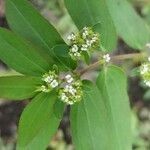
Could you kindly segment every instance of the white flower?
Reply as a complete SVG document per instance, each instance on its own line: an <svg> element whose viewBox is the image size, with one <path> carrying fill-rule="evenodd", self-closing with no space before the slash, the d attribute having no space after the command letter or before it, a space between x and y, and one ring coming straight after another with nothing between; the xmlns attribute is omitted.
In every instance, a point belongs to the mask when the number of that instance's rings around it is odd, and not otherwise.
<svg viewBox="0 0 150 150"><path fill-rule="evenodd" d="M82 86L81 82L82 83L80 80L76 80L76 78L74 78L69 74L68 73L65 77L66 81L65 79L66 82L64 83L64 87L60 89L59 96L61 100L62 101L68 104L69 105L73 105L75 103L80 101L81 99L82 101ZM72 79L74 80L70 83L68 83L68 79L69 80ZM79 83L80 82L80 85Z"/></svg>
<svg viewBox="0 0 150 150"><path fill-rule="evenodd" d="M140 71L141 75L143 75L149 71L149 69L148 64L144 64L141 66L141 70Z"/></svg>
<svg viewBox="0 0 150 150"><path fill-rule="evenodd" d="M66 81L69 83L73 82L73 78L71 78Z"/></svg>
<svg viewBox="0 0 150 150"><path fill-rule="evenodd" d="M72 85L68 84L64 87L64 91L69 93L73 95L75 95L75 94L77 91L76 90Z"/></svg>
<svg viewBox="0 0 150 150"><path fill-rule="evenodd" d="M69 83L70 83L74 81L74 80L70 74L69 74L65 76L65 78L68 84Z"/></svg>
<svg viewBox="0 0 150 150"><path fill-rule="evenodd" d="M87 40L86 42L87 46L86 44L87 47L91 47L92 43L92 40Z"/></svg>
<svg viewBox="0 0 150 150"><path fill-rule="evenodd" d="M79 49L77 45L74 44L71 48L69 53L71 57L80 57L81 56L80 52L78 52Z"/></svg>
<svg viewBox="0 0 150 150"><path fill-rule="evenodd" d="M88 27L84 27L83 30L84 32L82 34L83 39L86 39L89 34L89 33L88 29L89 31Z"/></svg>
<svg viewBox="0 0 150 150"><path fill-rule="evenodd" d="M108 63L109 61L110 63L110 59L111 59L109 54L105 54L107 55L103 55L103 57L104 61Z"/></svg>
<svg viewBox="0 0 150 150"><path fill-rule="evenodd" d="M59 85L58 81L54 79L50 84L51 87L54 88L58 86Z"/></svg>
<svg viewBox="0 0 150 150"><path fill-rule="evenodd" d="M97 41L98 37L98 34L96 32L94 35L93 33L93 39L94 37Z"/></svg>
<svg viewBox="0 0 150 150"><path fill-rule="evenodd" d="M143 64L142 64L140 68L140 73L143 80L146 86L150 87L150 63L148 62Z"/></svg>
<svg viewBox="0 0 150 150"><path fill-rule="evenodd" d="M65 79L69 79L73 77L69 74L68 73L65 77Z"/></svg>
<svg viewBox="0 0 150 150"><path fill-rule="evenodd" d="M150 62L150 57L148 57L148 61Z"/></svg>
<svg viewBox="0 0 150 150"><path fill-rule="evenodd" d="M75 103L73 101L69 100L69 96L68 98L65 93L61 93L60 99L62 99L60 100L70 105L73 105Z"/></svg>
<svg viewBox="0 0 150 150"><path fill-rule="evenodd" d="M73 88L73 90L72 88L69 92L73 95L75 95L77 91L75 91L77 90Z"/></svg>
<svg viewBox="0 0 150 150"><path fill-rule="evenodd" d="M50 83L54 78L54 76L50 75L48 76L43 78L43 81L47 82L45 83Z"/></svg>
<svg viewBox="0 0 150 150"><path fill-rule="evenodd" d="M68 101L68 103L69 105L73 105L75 103L72 101Z"/></svg>
<svg viewBox="0 0 150 150"><path fill-rule="evenodd" d="M96 35L92 38L91 42L92 44L96 42L98 39L97 35Z"/></svg>
<svg viewBox="0 0 150 150"><path fill-rule="evenodd" d="M84 27L83 29L84 31L88 30L88 27Z"/></svg>
<svg viewBox="0 0 150 150"><path fill-rule="evenodd" d="M74 89L72 85L66 85L65 87L65 91L71 93L69 94L75 95L76 91L77 92L75 88Z"/></svg>
<svg viewBox="0 0 150 150"><path fill-rule="evenodd" d="M76 52L72 54L76 57L80 57L82 55L78 52Z"/></svg>
<svg viewBox="0 0 150 150"><path fill-rule="evenodd" d="M88 31L86 31L82 33L83 40L84 39L86 39L89 34Z"/></svg>
<svg viewBox="0 0 150 150"><path fill-rule="evenodd" d="M68 98L65 93L62 93L61 96L61 100L64 101L68 101Z"/></svg>
<svg viewBox="0 0 150 150"><path fill-rule="evenodd" d="M68 85L66 85L64 89L65 92L68 92L71 88L72 90L72 86Z"/></svg>
<svg viewBox="0 0 150 150"><path fill-rule="evenodd" d="M71 52L77 52L79 48L78 47L78 46L74 44L71 49Z"/></svg>
<svg viewBox="0 0 150 150"><path fill-rule="evenodd" d="M81 47L82 52L83 51L87 51L88 49L84 47Z"/></svg>
<svg viewBox="0 0 150 150"><path fill-rule="evenodd" d="M73 33L66 38L70 41L74 40L73 41L77 38L76 37Z"/></svg>
<svg viewBox="0 0 150 150"><path fill-rule="evenodd" d="M145 80L144 82L146 85L146 86L150 87L150 81Z"/></svg>
<svg viewBox="0 0 150 150"><path fill-rule="evenodd" d="M88 45L84 44L83 44L81 48L82 51L87 51L88 49Z"/></svg>
<svg viewBox="0 0 150 150"><path fill-rule="evenodd" d="M72 85L66 85L64 89L66 93L67 92L68 92L73 95L77 92L76 91L73 87Z"/></svg>

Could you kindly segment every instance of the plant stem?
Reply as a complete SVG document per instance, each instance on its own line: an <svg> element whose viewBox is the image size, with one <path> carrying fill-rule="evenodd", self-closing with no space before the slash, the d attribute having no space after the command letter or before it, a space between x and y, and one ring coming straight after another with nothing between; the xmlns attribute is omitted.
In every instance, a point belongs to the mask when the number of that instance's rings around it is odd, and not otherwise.
<svg viewBox="0 0 150 150"><path fill-rule="evenodd" d="M127 54L112 56L111 59L113 61L117 61L130 59L138 61L142 61L146 56L146 53L133 53L131 54ZM101 61L99 60L90 65L86 68L80 71L80 75L82 75L90 70L96 69L98 67L103 64L105 64Z"/></svg>
<svg viewBox="0 0 150 150"><path fill-rule="evenodd" d="M131 59L135 60L135 59L139 61L144 60L142 59L146 57L146 53L133 53L131 54L127 54L114 56L113 55L112 60L116 60L114 61L118 60L122 60Z"/></svg>

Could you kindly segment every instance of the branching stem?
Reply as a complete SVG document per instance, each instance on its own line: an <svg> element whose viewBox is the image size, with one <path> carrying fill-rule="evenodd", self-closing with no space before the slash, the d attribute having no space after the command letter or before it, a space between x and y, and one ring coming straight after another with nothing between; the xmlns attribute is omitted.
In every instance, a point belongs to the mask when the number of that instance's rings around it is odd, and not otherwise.
<svg viewBox="0 0 150 150"><path fill-rule="evenodd" d="M130 59L138 61L142 61L146 56L146 53L134 53L130 54L126 54L113 56L111 58L112 63L113 61L117 62L115 61L121 61ZM97 61L90 65L86 68L80 71L80 75L82 75L87 72L94 69L98 68L99 66L104 64L103 61L97 60L99 61Z"/></svg>

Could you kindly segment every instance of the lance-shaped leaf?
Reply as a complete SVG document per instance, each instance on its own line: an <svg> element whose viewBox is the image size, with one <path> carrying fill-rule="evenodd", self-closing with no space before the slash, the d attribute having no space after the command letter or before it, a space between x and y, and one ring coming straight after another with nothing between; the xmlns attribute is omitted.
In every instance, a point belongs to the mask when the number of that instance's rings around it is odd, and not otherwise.
<svg viewBox="0 0 150 150"><path fill-rule="evenodd" d="M60 123L60 119L56 118L53 114L46 123L45 121L45 125L43 127L32 141L31 143L24 147L25 146L19 146L18 144L17 149L18 150L25 150L23 149L30 150L45 150L53 137L55 134L57 130Z"/></svg>
<svg viewBox="0 0 150 150"><path fill-rule="evenodd" d="M31 102L25 109L22 114L21 117L19 125L18 141L17 146L17 150L24 150L24 149L29 150L38 149L36 150L46 149L47 144L48 146L49 141L52 137L56 131L59 124L59 119L55 117L54 113L53 112L53 106L57 98L56 94L54 91L50 93L42 93L38 95Z"/></svg>
<svg viewBox="0 0 150 150"><path fill-rule="evenodd" d="M38 87L41 81L38 79L40 78L29 77L25 76L6 76L4 77L0 77L0 98L4 98L14 100L21 100L33 97L36 93L35 91L37 90L37 85Z"/></svg>
<svg viewBox="0 0 150 150"><path fill-rule="evenodd" d="M38 76L44 73L50 69L48 68L52 68L52 64L50 64L50 61L52 60L48 60L46 56L37 48L36 48L29 43L23 39L17 36L9 31L5 29L0 28L0 59L10 67L21 73L29 75L33 75Z"/></svg>
<svg viewBox="0 0 150 150"><path fill-rule="evenodd" d="M109 122L107 114L107 110L106 110L104 102L98 88L94 84L89 81L84 81L83 84L83 92L84 92L83 96L83 100L79 103L71 107L71 128L72 132L73 142L75 145L75 149L80 150L112 150L111 147L113 143L110 135L112 134L111 128L109 128ZM116 150L118 149L113 149Z"/></svg>
<svg viewBox="0 0 150 150"><path fill-rule="evenodd" d="M38 150L42 150L46 149L46 148L48 145L50 141L53 137L53 136L56 132L60 123L60 122L62 118L65 107L65 104L63 103L58 99L54 105L53 112L49 119L46 121L44 126L36 136L36 138L35 136L33 140L26 148L26 150L34 150L34 149ZM18 145L18 150L24 150L24 148L22 148L19 146Z"/></svg>
<svg viewBox="0 0 150 150"><path fill-rule="evenodd" d="M76 67L76 62L70 57L69 52L69 46L63 44L61 45L57 45L52 49L53 51L53 55L55 60L55 64L60 68L58 69L65 71L63 70L68 70L75 69Z"/></svg>
<svg viewBox="0 0 150 150"><path fill-rule="evenodd" d="M137 49L141 49L144 48L146 43L150 41L150 28L138 15L127 0L106 0L107 2L108 8L111 15L117 31L119 35L122 39L123 38L126 43L132 47Z"/></svg>
<svg viewBox="0 0 150 150"><path fill-rule="evenodd" d="M105 0L65 0L65 4L73 20L79 29L81 29L86 26L94 26L96 29L100 34L101 41L103 46L104 47L109 50L112 50L116 45L116 40L117 40L115 28L111 19Z"/></svg>
<svg viewBox="0 0 150 150"><path fill-rule="evenodd" d="M128 95L127 94L127 83L126 77L123 71L119 68L114 66L109 66L111 67L105 68L100 73L97 79L97 85L99 89L99 90L102 94L103 99L102 99L105 104L105 105L107 112L107 117L109 120L109 125L112 131L111 130L111 134L108 135L111 139L114 144L111 145L113 146L108 149L111 150L131 150L131 140L132 142L131 135L131 128L130 130L131 125L130 122L131 118Z"/></svg>
<svg viewBox="0 0 150 150"><path fill-rule="evenodd" d="M26 0L6 0L6 14L7 20L12 30L16 32L22 36L29 40L33 43L39 47L40 47L46 51L48 52L46 53L52 55L51 50L52 47L58 44L64 43L64 42L57 31L56 30L47 20L43 18L37 10Z"/></svg>

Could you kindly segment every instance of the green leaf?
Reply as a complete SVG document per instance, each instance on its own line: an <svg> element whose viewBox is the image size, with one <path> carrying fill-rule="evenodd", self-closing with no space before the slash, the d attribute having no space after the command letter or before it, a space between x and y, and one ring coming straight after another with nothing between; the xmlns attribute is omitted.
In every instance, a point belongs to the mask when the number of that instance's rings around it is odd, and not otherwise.
<svg viewBox="0 0 150 150"><path fill-rule="evenodd" d="M12 100L20 100L27 99L33 97L36 93L35 91L37 90L37 86L39 85L41 81L40 82L39 78L36 78L24 76L6 76L4 77L0 77L0 97L3 98L9 99Z"/></svg>
<svg viewBox="0 0 150 150"><path fill-rule="evenodd" d="M54 91L50 93L42 93L38 95L31 102L25 109L22 114L21 117L19 125L19 133L18 137L17 150L24 150L24 149L28 150L32 150L34 149L39 150L46 149L47 144L48 146L49 141L52 137L56 131L58 127L59 123L60 120L55 117L53 111L53 106L57 98L56 95L56 93Z"/></svg>
<svg viewBox="0 0 150 150"><path fill-rule="evenodd" d="M52 55L51 50L52 47L58 44L64 43L64 42L57 31L56 30L47 20L43 18L37 10L26 0L6 0L6 14L7 20L12 30L24 37L39 47L43 49L47 52L48 56L50 53L50 57Z"/></svg>
<svg viewBox="0 0 150 150"><path fill-rule="evenodd" d="M69 47L67 45L63 45L64 44L60 45L56 45L53 49L54 57L56 66L57 64L59 68L59 69L64 71L74 69L76 68L77 64L69 55Z"/></svg>
<svg viewBox="0 0 150 150"><path fill-rule="evenodd" d="M117 31L119 35L128 45L134 48L138 49L142 49L146 46L144 45L150 41L150 28L137 14L128 1L124 0L106 0L107 2L108 8L112 17L114 23Z"/></svg>
<svg viewBox="0 0 150 150"><path fill-rule="evenodd" d="M65 0L65 4L73 20L79 29L81 29L86 26L90 26L95 28L98 33L99 31L102 44L105 49L111 50L115 48L117 40L116 32L107 7L105 0Z"/></svg>
<svg viewBox="0 0 150 150"><path fill-rule="evenodd" d="M58 128L60 121L59 119L54 116L54 113L51 117L50 115L50 119L45 122L45 125L43 127L33 140L28 146L24 148L25 147L21 147L19 146L18 145L17 150L25 150L23 149L28 150L45 150L53 137L55 134Z"/></svg>
<svg viewBox="0 0 150 150"><path fill-rule="evenodd" d="M83 84L83 92L84 92L83 96L83 100L77 104L72 106L71 111L71 126L73 142L75 144L75 148L78 150L112 150L111 147L113 143L112 144L111 133L111 128L109 128L109 122L104 102L102 99L101 93L99 91L96 85L95 85L89 81L84 81ZM116 150L118 149L113 149Z"/></svg>
<svg viewBox="0 0 150 150"><path fill-rule="evenodd" d="M121 69L114 66L109 66L111 67L105 68L100 73L97 79L97 85L99 89L100 92L102 93L103 101L107 110L107 117L109 120L109 125L112 131L111 130L111 134L109 134L109 138L111 139L114 144L111 145L113 146L108 149L111 150L131 150L131 123L130 125L131 118L131 114L129 105L129 101L127 93L127 86L126 81L127 83L126 77L124 73Z"/></svg>
<svg viewBox="0 0 150 150"><path fill-rule="evenodd" d="M48 60L46 56L38 48L34 49L36 48L23 39L17 36L9 31L5 29L0 28L0 59L10 67L11 67L17 71L24 74L38 76L48 71L52 66L50 63L51 60Z"/></svg>
<svg viewBox="0 0 150 150"><path fill-rule="evenodd" d="M47 57L52 60L53 58L52 64L57 63L58 67L62 69L63 70L70 70L70 68L75 68L76 65L73 62L69 56L68 58L68 54L67 52L68 48L59 34L54 27L50 24L49 24L47 20L43 18L37 10L26 0L7 0L6 3L6 13L7 19L12 30L14 31L25 38L30 41L38 47L45 50L45 54L47 54ZM56 54L54 51L55 47L56 49ZM60 46L57 45L61 44L60 45Z"/></svg>
<svg viewBox="0 0 150 150"><path fill-rule="evenodd" d="M54 105L54 113L56 117L57 118L61 119L63 117L63 113L65 109L65 105L66 107L65 103L61 102L63 101L57 100L55 104Z"/></svg>

